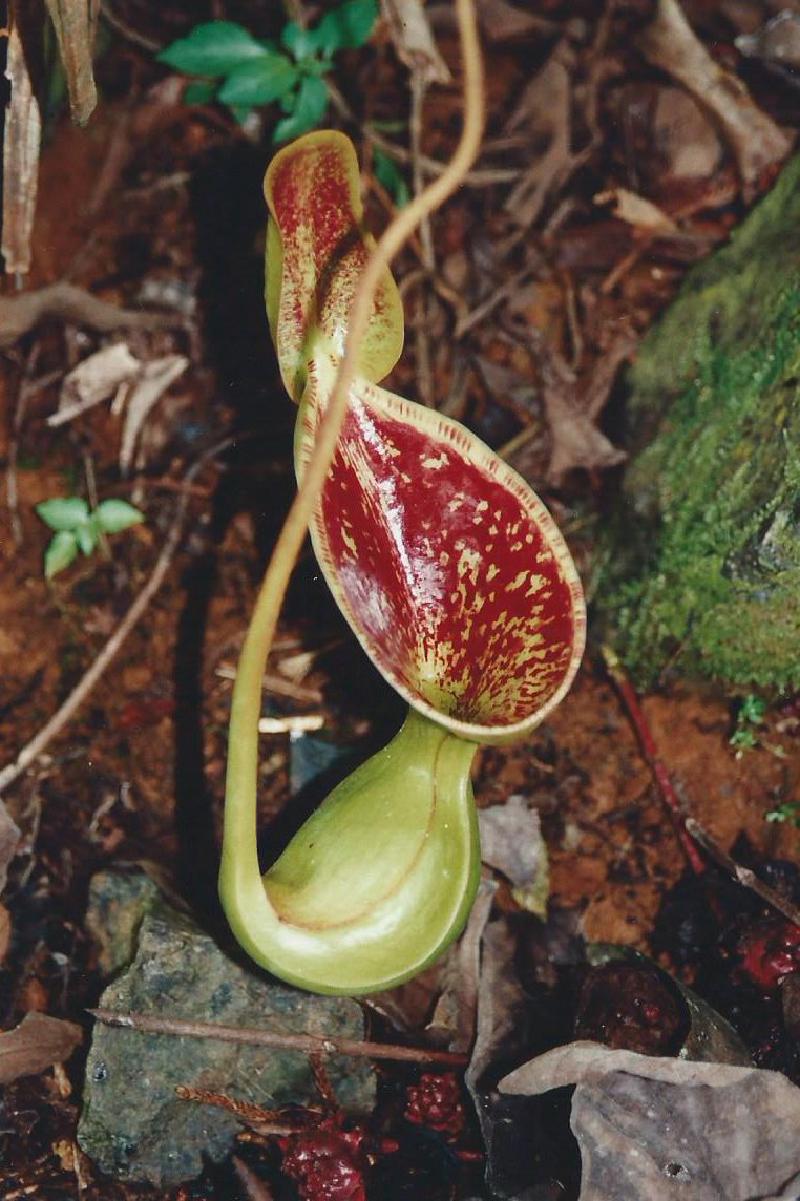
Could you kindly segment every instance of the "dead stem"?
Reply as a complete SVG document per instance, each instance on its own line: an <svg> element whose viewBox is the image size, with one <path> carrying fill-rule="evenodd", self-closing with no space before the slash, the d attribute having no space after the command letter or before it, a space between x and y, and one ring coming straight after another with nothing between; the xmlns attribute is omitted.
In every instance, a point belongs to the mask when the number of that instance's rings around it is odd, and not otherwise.
<svg viewBox="0 0 800 1201"><path fill-rule="evenodd" d="M714 861L724 868L737 883L750 890L800 928L800 908L758 878L752 869L739 865L712 837L694 818L687 817L685 823L688 833L698 842Z"/></svg>
<svg viewBox="0 0 800 1201"><path fill-rule="evenodd" d="M687 830L687 820L666 766L660 758L651 729L642 710L634 688L617 655L609 646L603 646L602 653L608 673L624 704L637 735L643 755L650 768L662 799L671 812L679 840L694 873L699 876L704 874L705 866L699 853Z"/></svg>
<svg viewBox="0 0 800 1201"><path fill-rule="evenodd" d="M263 1046L285 1050L294 1050L309 1054L337 1055L422 1063L438 1063L461 1068L468 1062L468 1056L453 1052L380 1043L371 1041L336 1038L306 1034L281 1034L276 1032L245 1027L230 1027L208 1023L158 1017L140 1013L121 1013L98 1007L87 1011L99 1021L111 1026L141 1032L210 1039L249 1045Z"/></svg>
<svg viewBox="0 0 800 1201"><path fill-rule="evenodd" d="M116 629L109 638L92 664L59 708L32 739L23 747L15 760L0 771L0 795L29 767L72 718L90 694L148 607L164 581L182 537L190 493L186 490L177 502L175 513L161 552L148 580ZM186 473L185 481L188 486L206 464L234 442L229 438L213 447L198 459Z"/></svg>
<svg viewBox="0 0 800 1201"><path fill-rule="evenodd" d="M435 393L431 365L429 328L430 314L430 296L425 288L420 288L417 295L415 333L416 364L418 389L422 402L429 407L435 406ZM422 70L413 70L411 78L411 104L410 137L412 160L412 181L415 198L425 189L421 161L422 119L427 82ZM426 277L430 280L435 274L435 255L429 214L425 214L420 222L419 235L422 251L422 262Z"/></svg>

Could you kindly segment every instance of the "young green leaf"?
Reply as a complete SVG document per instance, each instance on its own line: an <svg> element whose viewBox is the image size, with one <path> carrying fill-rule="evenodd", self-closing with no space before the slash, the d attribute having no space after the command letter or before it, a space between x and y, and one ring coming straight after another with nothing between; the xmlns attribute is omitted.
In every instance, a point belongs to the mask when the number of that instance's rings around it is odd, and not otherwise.
<svg viewBox="0 0 800 1201"><path fill-rule="evenodd" d="M36 512L43 521L52 531L70 531L87 520L89 511L86 501L77 497L55 498L42 502L36 506Z"/></svg>
<svg viewBox="0 0 800 1201"><path fill-rule="evenodd" d="M317 53L318 47L315 31L304 29L295 22L288 22L281 31L280 40L281 44L293 57L298 62L311 58Z"/></svg>
<svg viewBox="0 0 800 1201"><path fill-rule="evenodd" d="M326 14L313 32L318 49L329 56L340 49L357 48L365 44L370 37L378 16L378 7L377 0L347 0L340 7Z"/></svg>
<svg viewBox="0 0 800 1201"><path fill-rule="evenodd" d="M184 73L217 78L224 77L244 63L259 59L269 52L268 47L258 41L243 27L233 22L225 21L212 21L194 27L186 38L175 41L157 56L158 61Z"/></svg>
<svg viewBox="0 0 800 1201"><path fill-rule="evenodd" d="M298 77L297 67L282 54L272 52L259 59L242 64L231 72L219 91L218 97L221 102L234 106L247 106L268 104L282 97L296 84Z"/></svg>
<svg viewBox="0 0 800 1201"><path fill-rule="evenodd" d="M299 88L293 110L290 115L278 122L273 135L273 140L275 144L297 137L318 125L324 116L329 102L329 94L325 81L316 76L310 75L304 77Z"/></svg>
<svg viewBox="0 0 800 1201"><path fill-rule="evenodd" d="M409 187L399 167L394 159L376 146L373 153L373 164L375 176L382 185L392 196L398 208L403 207L408 203L410 196Z"/></svg>
<svg viewBox="0 0 800 1201"><path fill-rule="evenodd" d="M99 528L105 533L117 533L145 520L144 514L134 506L121 499L110 499L101 502L96 511Z"/></svg>
<svg viewBox="0 0 800 1201"><path fill-rule="evenodd" d="M92 514L90 520L76 527L73 534L79 548L85 556L92 554L96 547L99 539L99 533L96 521L96 514Z"/></svg>
<svg viewBox="0 0 800 1201"><path fill-rule="evenodd" d="M217 89L217 84L208 80L196 80L189 83L185 89L183 95L183 102L187 105L196 105L209 103L214 99Z"/></svg>
<svg viewBox="0 0 800 1201"><path fill-rule="evenodd" d="M77 556L78 550L78 544L75 534L68 530L61 530L54 535L45 552L44 561L44 570L45 576L48 580L71 564Z"/></svg>

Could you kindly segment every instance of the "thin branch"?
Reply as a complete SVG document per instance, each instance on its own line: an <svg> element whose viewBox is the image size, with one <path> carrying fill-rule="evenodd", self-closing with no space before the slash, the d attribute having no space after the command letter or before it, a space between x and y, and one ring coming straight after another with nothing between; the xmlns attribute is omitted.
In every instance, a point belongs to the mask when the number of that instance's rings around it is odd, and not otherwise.
<svg viewBox="0 0 800 1201"><path fill-rule="evenodd" d="M429 331L430 309L430 297L427 289L423 288L418 291L416 306L415 341L417 380L420 398L425 405L432 407L435 403L434 386L432 374ZM414 70L411 79L411 102L410 135L412 158L412 178L414 195L418 196L425 189L421 161L422 130L424 102L427 85L426 78L421 70ZM429 214L420 221L419 234L422 250L422 259L427 277L431 278L435 273L435 254Z"/></svg>
<svg viewBox="0 0 800 1201"><path fill-rule="evenodd" d="M679 840L693 871L699 876L704 874L705 867L694 843L687 832L687 819L667 769L660 757L648 722L642 710L630 680L618 657L611 648L604 646L602 652L607 670L626 708L637 735L643 755L650 768L662 799L672 814Z"/></svg>
<svg viewBox="0 0 800 1201"><path fill-rule="evenodd" d="M774 889L760 880L753 870L738 864L712 837L698 821L690 817L685 822L687 831L720 866L725 869L735 881L756 894L769 905L781 913L791 922L800 927L800 908L794 904Z"/></svg>
<svg viewBox="0 0 800 1201"><path fill-rule="evenodd" d="M0 795L38 758L72 718L90 694L146 610L163 583L182 538L190 493L187 489L178 500L172 522L159 557L145 585L92 664L59 708L32 739L23 747L15 760L0 771ZM229 438L213 447L196 461L185 476L185 484L190 485L203 467L235 440Z"/></svg>
<svg viewBox="0 0 800 1201"><path fill-rule="evenodd" d="M140 1032L207 1039L286 1050L294 1050L309 1054L340 1055L361 1058L386 1059L397 1061L444 1064L454 1067L464 1067L468 1061L468 1056L458 1053L343 1038L331 1038L306 1034L281 1034L276 1032L245 1027L231 1027L208 1023L156 1017L140 1013L121 1013L102 1008L87 1010L93 1017L109 1026Z"/></svg>
<svg viewBox="0 0 800 1201"><path fill-rule="evenodd" d="M0 296L0 348L11 347L43 319L51 318L86 326L104 333L124 328L154 329L175 324L177 319L171 314L122 309L118 306L105 301L84 290L66 282L62 281L13 297Z"/></svg>

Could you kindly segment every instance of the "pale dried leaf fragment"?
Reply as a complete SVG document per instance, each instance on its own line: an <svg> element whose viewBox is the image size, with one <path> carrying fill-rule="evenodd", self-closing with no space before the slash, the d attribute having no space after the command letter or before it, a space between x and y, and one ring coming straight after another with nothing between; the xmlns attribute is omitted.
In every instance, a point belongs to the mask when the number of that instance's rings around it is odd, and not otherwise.
<svg viewBox="0 0 800 1201"><path fill-rule="evenodd" d="M736 48L745 56L758 58L766 62L800 70L800 14L785 8L753 34L742 34L735 39Z"/></svg>
<svg viewBox="0 0 800 1201"><path fill-rule="evenodd" d="M477 1028L479 991L481 986L481 949L483 936L498 885L491 879L482 879L467 925L460 939L449 951L442 965L441 982L442 990L427 1030L428 1034L440 1039L445 1036L450 1050L466 1052L473 1042Z"/></svg>
<svg viewBox="0 0 800 1201"><path fill-rule="evenodd" d="M652 116L652 131L654 147L664 162L668 173L681 179L710 180L719 164L722 153L722 145L717 131L708 112L683 88L676 86L666 86L658 89Z"/></svg>
<svg viewBox="0 0 800 1201"><path fill-rule="evenodd" d="M560 32L558 24L532 12L512 4L505 0L477 0L476 8L479 22L488 39L494 43L522 37L535 33L550 37Z"/></svg>
<svg viewBox="0 0 800 1201"><path fill-rule="evenodd" d="M800 1090L780 1073L730 1065L646 1056L580 1040L537 1057L499 1081L501 1093L531 1096L576 1083L571 1122L582 1153L581 1201L669 1201L680 1194L702 1201L795 1201L800 1183Z"/></svg>
<svg viewBox="0 0 800 1201"><path fill-rule="evenodd" d="M146 363L139 376L131 386L127 399L125 423L123 430L119 461L121 473L126 476L131 468L137 443L144 425L153 407L165 393L174 381L186 371L190 361L185 356L173 354Z"/></svg>
<svg viewBox="0 0 800 1201"><path fill-rule="evenodd" d="M4 961L11 941L12 927L10 915L8 911L4 905L0 904L0 966Z"/></svg>
<svg viewBox="0 0 800 1201"><path fill-rule="evenodd" d="M381 0L381 9L400 60L426 85L432 83L447 84L451 78L450 72L437 47L421 0Z"/></svg>
<svg viewBox="0 0 800 1201"><path fill-rule="evenodd" d="M14 1029L0 1033L0 1084L6 1084L26 1075L35 1075L68 1058L82 1041L84 1031L76 1024L36 1012L29 1012Z"/></svg>
<svg viewBox="0 0 800 1201"><path fill-rule="evenodd" d="M547 850L542 837L538 810L529 808L524 796L511 796L505 804L479 810L479 820L482 861L503 874L511 882L513 899L523 908L541 917L546 916L549 879Z"/></svg>
<svg viewBox="0 0 800 1201"><path fill-rule="evenodd" d="M60 54L66 77L72 121L80 125L87 122L97 103L97 95L92 66L92 50L98 5L90 0L46 0L47 9L56 31Z"/></svg>
<svg viewBox="0 0 800 1201"><path fill-rule="evenodd" d="M577 467L588 470L605 469L620 464L627 457L624 451L614 446L596 424L592 416L572 402L560 387L546 384L544 391L545 410L552 440L552 448L547 474L548 483L558 486L568 472Z"/></svg>
<svg viewBox="0 0 800 1201"><path fill-rule="evenodd" d="M612 204L613 215L631 226L636 230L651 236L668 236L678 232L675 222L655 204L640 195L622 187L615 187L594 195L594 203L599 205Z"/></svg>
<svg viewBox="0 0 800 1201"><path fill-rule="evenodd" d="M4 889L6 884L8 867L17 851L21 838L21 833L17 825L11 817L4 803L0 800L0 894Z"/></svg>
<svg viewBox="0 0 800 1201"><path fill-rule="evenodd" d="M142 368L142 363L131 352L126 343L121 342L112 344L89 356L80 363L65 377L60 395L58 411L47 418L47 423L51 428L60 426L91 408L115 395L120 388L137 377Z"/></svg>
<svg viewBox="0 0 800 1201"><path fill-rule="evenodd" d="M639 45L648 60L680 83L713 114L732 148L737 161L744 197L748 200L754 196L759 177L765 169L781 163L788 154L793 141L753 101L743 83L733 74L716 63L694 33L677 0L658 0L656 15L640 37Z"/></svg>
<svg viewBox="0 0 800 1201"><path fill-rule="evenodd" d="M536 220L549 196L557 191L573 170L574 158L571 147L571 82L569 72L556 51L528 85L507 124L507 133L523 131L530 135L532 143L544 139L547 147L526 170L507 198L504 206L521 227L527 227Z"/></svg>
<svg viewBox="0 0 800 1201"><path fill-rule="evenodd" d="M41 137L41 116L28 69L22 38L18 25L14 24L9 32L5 76L12 88L6 114L3 147L2 241L0 245L7 274L28 274L31 263L31 240L37 200L39 154ZM2 311L0 313L0 342L3 338Z"/></svg>

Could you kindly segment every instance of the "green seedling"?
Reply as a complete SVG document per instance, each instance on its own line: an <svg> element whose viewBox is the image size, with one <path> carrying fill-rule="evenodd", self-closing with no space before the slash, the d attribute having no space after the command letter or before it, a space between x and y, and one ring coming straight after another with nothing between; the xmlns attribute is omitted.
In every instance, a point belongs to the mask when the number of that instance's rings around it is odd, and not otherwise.
<svg viewBox="0 0 800 1201"><path fill-rule="evenodd" d="M278 43L256 39L243 26L231 21L214 21L195 26L187 37L176 41L160 53L157 60L181 72L200 78L188 86L184 97L187 103L207 103L215 100L228 106L242 124L257 107L277 103L285 115L277 124L272 137L275 145L296 137L319 125L326 113L331 96L324 78L330 71L337 51L362 47L370 38L378 15L377 0L348 0L325 15L312 29L305 29L295 22L285 24Z"/></svg>
<svg viewBox="0 0 800 1201"><path fill-rule="evenodd" d="M785 802L766 812L764 816L765 821L772 823L789 824L796 828L800 828L800 802L794 801L790 802Z"/></svg>
<svg viewBox="0 0 800 1201"><path fill-rule="evenodd" d="M375 176L392 197L397 207L404 207L410 199L410 192L408 184L398 165L392 157L376 146L373 152L373 167Z"/></svg>
<svg viewBox="0 0 800 1201"><path fill-rule="evenodd" d="M762 725L766 709L766 702L756 695L750 694L743 698L737 712L735 728L728 742L740 752L756 748L759 744L758 728Z"/></svg>
<svg viewBox="0 0 800 1201"><path fill-rule="evenodd" d="M103 535L120 532L145 520L143 513L124 500L112 499L101 502L95 510L90 510L86 501L78 497L48 499L36 506L36 512L45 524L54 534L45 552L44 561L44 574L48 580L70 565L76 558L79 551L87 556L92 554L99 544Z"/></svg>

